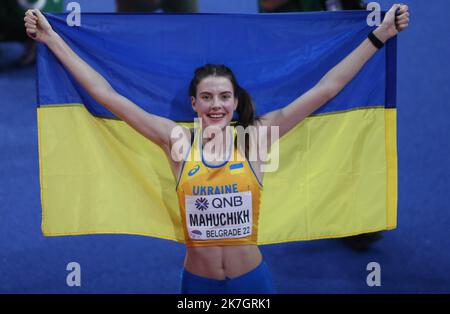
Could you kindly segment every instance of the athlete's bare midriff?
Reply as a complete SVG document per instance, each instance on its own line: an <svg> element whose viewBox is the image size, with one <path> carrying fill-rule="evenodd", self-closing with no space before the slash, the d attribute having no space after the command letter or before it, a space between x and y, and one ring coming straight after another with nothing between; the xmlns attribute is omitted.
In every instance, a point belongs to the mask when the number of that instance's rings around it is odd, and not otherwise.
<svg viewBox="0 0 450 314"><path fill-rule="evenodd" d="M240 276L256 268L262 262L262 256L257 245L240 245L238 246L217 246L195 247L187 247L187 253L185 259L184 266L187 271L196 275L212 279L221 280L225 279L226 277L233 278Z"/></svg>

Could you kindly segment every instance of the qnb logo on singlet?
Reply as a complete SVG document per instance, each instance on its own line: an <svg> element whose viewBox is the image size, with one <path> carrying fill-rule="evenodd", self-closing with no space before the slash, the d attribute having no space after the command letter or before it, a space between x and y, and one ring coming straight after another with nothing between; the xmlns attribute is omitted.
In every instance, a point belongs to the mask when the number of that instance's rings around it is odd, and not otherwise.
<svg viewBox="0 0 450 314"><path fill-rule="evenodd" d="M201 197L202 198L198 198L195 202L195 205L197 209L203 211L207 209L208 209L209 204L207 200L205 198Z"/></svg>
<svg viewBox="0 0 450 314"><path fill-rule="evenodd" d="M195 196L185 195L186 222L188 233L191 239L200 240L229 239L246 237L252 234L252 196L250 191L233 193L201 196Z"/></svg>

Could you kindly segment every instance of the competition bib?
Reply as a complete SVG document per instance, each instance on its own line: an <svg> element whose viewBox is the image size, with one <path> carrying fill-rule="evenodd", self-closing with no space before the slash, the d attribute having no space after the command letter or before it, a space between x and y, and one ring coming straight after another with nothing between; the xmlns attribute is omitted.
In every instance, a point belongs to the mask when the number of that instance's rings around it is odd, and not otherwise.
<svg viewBox="0 0 450 314"><path fill-rule="evenodd" d="M197 195L195 196L185 195L186 222L188 234L191 239L201 240L229 239L246 237L252 234L252 196L251 191L244 192L210 195Z"/></svg>

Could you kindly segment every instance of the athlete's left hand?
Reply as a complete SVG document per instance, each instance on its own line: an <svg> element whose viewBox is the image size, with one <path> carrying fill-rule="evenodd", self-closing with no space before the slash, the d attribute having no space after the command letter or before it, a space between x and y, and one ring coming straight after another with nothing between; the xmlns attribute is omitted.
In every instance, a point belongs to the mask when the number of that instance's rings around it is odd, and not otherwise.
<svg viewBox="0 0 450 314"><path fill-rule="evenodd" d="M379 28L379 31L384 33L387 39L391 38L395 36L400 32L401 32L407 28L409 24L409 9L407 5L399 4L394 4L389 11L385 14L385 18Z"/></svg>

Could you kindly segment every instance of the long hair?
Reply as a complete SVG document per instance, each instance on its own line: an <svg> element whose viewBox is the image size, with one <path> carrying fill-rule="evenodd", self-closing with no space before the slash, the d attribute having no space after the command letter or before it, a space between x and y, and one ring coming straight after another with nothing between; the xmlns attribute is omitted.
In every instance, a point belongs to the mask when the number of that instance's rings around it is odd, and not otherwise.
<svg viewBox="0 0 450 314"><path fill-rule="evenodd" d="M247 91L239 85L233 72L227 66L220 64L207 64L196 69L194 76L190 83L189 90L189 96L196 97L197 87L200 82L205 78L211 76L228 78L232 84L235 97L238 99L238 105L236 110L238 118L236 125L241 125L244 129L255 122L255 108L251 97Z"/></svg>

